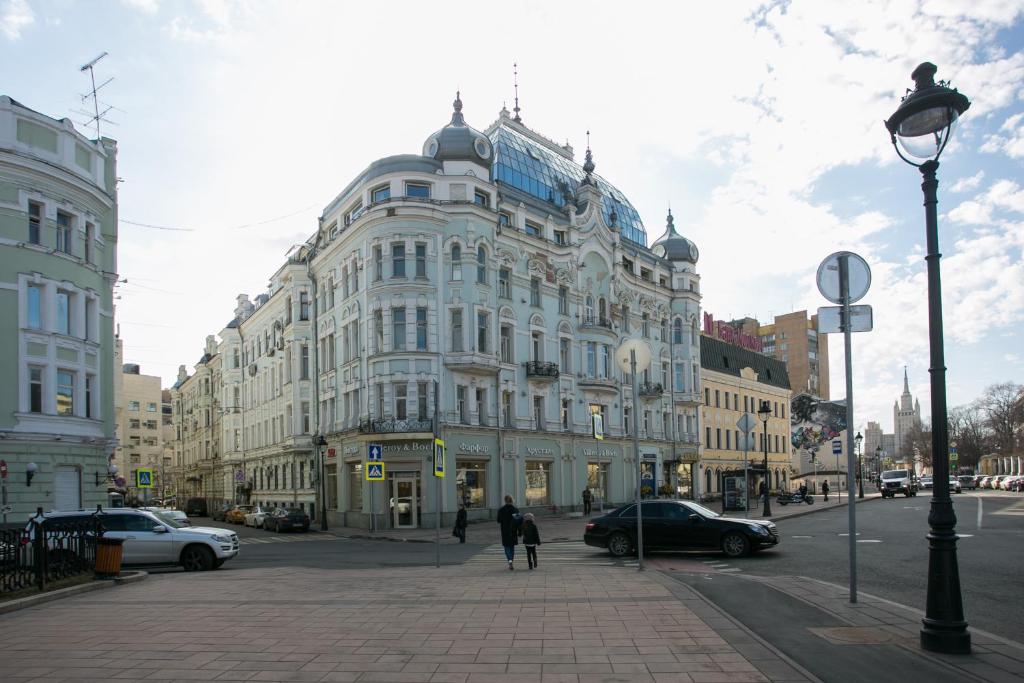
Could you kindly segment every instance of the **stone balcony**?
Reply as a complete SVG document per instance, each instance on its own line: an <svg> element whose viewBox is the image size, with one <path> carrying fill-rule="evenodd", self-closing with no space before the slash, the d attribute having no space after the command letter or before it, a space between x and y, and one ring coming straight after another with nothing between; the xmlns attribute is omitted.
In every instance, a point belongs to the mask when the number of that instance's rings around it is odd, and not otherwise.
<svg viewBox="0 0 1024 683"><path fill-rule="evenodd" d="M558 363L538 361L529 361L524 364L527 378L536 380L547 381L558 380L560 373Z"/></svg>

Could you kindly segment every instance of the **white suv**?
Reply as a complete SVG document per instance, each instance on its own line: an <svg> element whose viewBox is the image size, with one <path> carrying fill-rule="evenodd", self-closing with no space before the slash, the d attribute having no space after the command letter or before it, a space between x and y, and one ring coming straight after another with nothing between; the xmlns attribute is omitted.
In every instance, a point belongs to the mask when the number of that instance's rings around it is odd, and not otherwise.
<svg viewBox="0 0 1024 683"><path fill-rule="evenodd" d="M120 508L97 513L89 511L65 511L45 513L43 518L56 520L87 517L96 514L104 528L104 536L124 539L122 564L127 565L172 565L179 564L187 571L214 570L239 553L239 541L237 535L229 530L203 527L185 526L174 519L161 513L135 509Z"/></svg>

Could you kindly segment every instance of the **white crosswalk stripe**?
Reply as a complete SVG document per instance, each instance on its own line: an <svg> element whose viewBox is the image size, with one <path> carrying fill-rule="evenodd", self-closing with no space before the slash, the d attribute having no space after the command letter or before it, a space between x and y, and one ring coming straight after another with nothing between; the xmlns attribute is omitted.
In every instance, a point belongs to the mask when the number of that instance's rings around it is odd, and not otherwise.
<svg viewBox="0 0 1024 683"><path fill-rule="evenodd" d="M617 559L603 549L586 545L580 541L542 543L537 550L539 566L552 565L577 565L622 567L637 566L636 558ZM487 565L499 567L506 563L503 547L499 543L487 547L466 561L466 565ZM515 556L515 564L527 568L526 552L523 545L517 545Z"/></svg>
<svg viewBox="0 0 1024 683"><path fill-rule="evenodd" d="M302 534L304 535L244 537L239 539L240 545L270 544L279 543L310 542L319 541L336 541L341 540L339 537L327 534Z"/></svg>

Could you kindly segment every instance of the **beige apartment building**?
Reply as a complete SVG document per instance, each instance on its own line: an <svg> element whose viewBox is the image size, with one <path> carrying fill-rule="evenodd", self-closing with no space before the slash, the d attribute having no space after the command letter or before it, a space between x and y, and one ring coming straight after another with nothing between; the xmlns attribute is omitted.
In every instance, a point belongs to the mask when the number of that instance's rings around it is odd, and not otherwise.
<svg viewBox="0 0 1024 683"><path fill-rule="evenodd" d="M190 376L184 365L180 366L176 383L171 389L172 421L174 432L174 478L179 507L191 497L223 499L226 495L222 480L213 474L221 455L220 436L221 415L216 397L220 393L222 360L213 336L207 337L203 355L194 367L195 372Z"/></svg>
<svg viewBox="0 0 1024 683"><path fill-rule="evenodd" d="M767 479L771 491L788 490L790 474L790 386L786 365L780 360L701 334L701 384L703 391L702 424L704 429L699 470L702 491L718 500L728 493L728 503L742 503L742 478L746 464L749 473L747 490L753 507L761 482L765 480L764 456L766 432L768 458ZM756 426L748 442L737 424L744 412L752 413ZM771 414L767 422L767 429L756 413L764 400L771 406Z"/></svg>
<svg viewBox="0 0 1024 683"><path fill-rule="evenodd" d="M123 341L119 336L115 341L115 368L119 369L114 380L115 424L117 443L113 455L113 463L117 468L117 480L109 482L108 488L125 494L127 502L162 497L166 488L166 470L163 457L164 439L162 428L162 393L160 377L141 374L140 365L123 363ZM153 488L145 491L136 488L135 471L142 467L153 471ZM123 486L117 486L121 478L125 481Z"/></svg>

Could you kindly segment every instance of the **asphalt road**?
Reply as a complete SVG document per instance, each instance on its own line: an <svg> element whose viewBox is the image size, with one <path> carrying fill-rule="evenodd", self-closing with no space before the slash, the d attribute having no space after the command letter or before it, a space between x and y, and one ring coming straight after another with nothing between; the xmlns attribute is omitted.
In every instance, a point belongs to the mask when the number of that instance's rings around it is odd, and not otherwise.
<svg viewBox="0 0 1024 683"><path fill-rule="evenodd" d="M349 539L315 531L278 533L199 518L191 520L195 526L208 526L230 529L239 535L241 547L239 555L223 565L221 571L258 567L283 566L348 569L361 568L410 566L434 566L436 550L433 543L411 543L379 540ZM447 542L447 537L441 547L441 565L461 564L481 550L486 544L462 544Z"/></svg>
<svg viewBox="0 0 1024 683"><path fill-rule="evenodd" d="M954 495L954 508L958 518L958 561L965 615L969 625L1024 643L1024 606L1020 598L1020 579L1024 564L1024 498L1021 494L981 491ZM914 497L871 501L857 506L858 541L857 548L859 590L923 610L926 603L928 552L927 519L931 496L926 493ZM848 586L849 579L849 544L847 511L836 509L778 522L783 541L778 548L733 563L745 573L768 576L802 575ZM982 507L981 528L978 524L979 499Z"/></svg>

